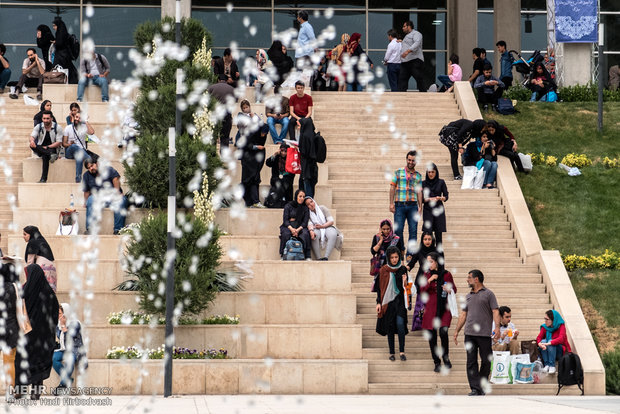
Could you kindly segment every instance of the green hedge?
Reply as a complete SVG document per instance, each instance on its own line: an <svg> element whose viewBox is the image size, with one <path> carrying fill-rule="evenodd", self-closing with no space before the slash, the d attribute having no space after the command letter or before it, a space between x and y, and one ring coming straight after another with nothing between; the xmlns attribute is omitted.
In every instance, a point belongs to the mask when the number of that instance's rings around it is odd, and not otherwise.
<svg viewBox="0 0 620 414"><path fill-rule="evenodd" d="M558 90L559 99L563 102L579 102L598 101L598 85L590 83L586 85L579 85L563 87ZM532 92L519 84L511 86L504 94L504 97L521 101L529 101L531 97ZM605 102L620 102L620 90L612 91L604 88L603 98Z"/></svg>
<svg viewBox="0 0 620 414"><path fill-rule="evenodd" d="M602 360L604 364L605 368L606 376L606 390L608 394L620 395L620 349L617 348L616 350L602 355Z"/></svg>

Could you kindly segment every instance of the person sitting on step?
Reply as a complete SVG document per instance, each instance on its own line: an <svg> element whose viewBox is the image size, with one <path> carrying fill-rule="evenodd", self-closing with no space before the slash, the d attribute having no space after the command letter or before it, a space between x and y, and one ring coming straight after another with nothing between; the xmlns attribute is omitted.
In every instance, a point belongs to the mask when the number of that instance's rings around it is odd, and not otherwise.
<svg viewBox="0 0 620 414"><path fill-rule="evenodd" d="M309 219L308 228L311 240L311 245L315 258L323 261L327 261L331 253L334 248L340 250L342 246L343 236L336 226L332 215L329 209L323 205L319 206L312 197L306 196L305 203L309 210ZM324 247L325 253L321 256L321 252Z"/></svg>
<svg viewBox="0 0 620 414"><path fill-rule="evenodd" d="M283 214L283 222L280 228L280 244L279 253L282 258L285 246L292 237L299 239L302 243L304 248L304 255L306 260L311 260L311 243L308 229L309 211L305 203L305 192L299 188L294 195L294 199L284 207Z"/></svg>
<svg viewBox="0 0 620 414"><path fill-rule="evenodd" d="M82 177L82 162L88 157L87 148L87 144L88 134L94 134L95 131L88 121L81 122L81 113L77 112L73 117L73 123L64 128L63 145L65 148L65 157L68 159L75 159L75 182L80 184Z"/></svg>
<svg viewBox="0 0 620 414"><path fill-rule="evenodd" d="M48 178L49 164L51 161L53 163L58 157L58 150L62 143L63 131L56 123L52 121L52 115L51 111L43 111L42 116L42 122L33 128L30 138L30 147L33 153L42 158L42 173L39 183L46 183Z"/></svg>
<svg viewBox="0 0 620 414"><path fill-rule="evenodd" d="M536 339L544 366L543 371L552 374L556 373L556 369L555 365L556 361L560 359L564 353L571 352L571 348L567 338L565 323L560 313L555 310L549 310L545 312L544 322L541 326L540 332Z"/></svg>
<svg viewBox="0 0 620 414"><path fill-rule="evenodd" d="M511 321L511 309L507 306L499 306L500 322L500 335L498 339L493 341L492 347L493 351L510 351L511 355L521 354L520 342L517 339L519 333L515 326ZM494 334L496 328L494 321L492 329Z"/></svg>
<svg viewBox="0 0 620 414"><path fill-rule="evenodd" d="M88 57L83 57L80 63L80 69L81 75L78 83L77 96L77 101L81 102L83 98L84 90L90 81L101 88L101 92L102 102L109 102L108 89L108 78L110 71L110 64L104 55L97 53L93 50L92 54Z"/></svg>
<svg viewBox="0 0 620 414"><path fill-rule="evenodd" d="M479 104L483 105L483 110L488 111L490 103L493 110L497 110L498 99L502 96L505 86L503 82L492 75L492 67L490 64L486 64L483 68L483 74L477 77L474 83L474 87L478 93L478 100Z"/></svg>

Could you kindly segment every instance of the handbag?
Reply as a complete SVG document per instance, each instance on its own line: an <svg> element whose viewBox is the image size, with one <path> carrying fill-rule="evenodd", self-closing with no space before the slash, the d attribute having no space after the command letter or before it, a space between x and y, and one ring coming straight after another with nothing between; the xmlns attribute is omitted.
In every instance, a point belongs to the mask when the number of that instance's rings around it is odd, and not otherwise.
<svg viewBox="0 0 620 414"><path fill-rule="evenodd" d="M535 340L530 340L532 341L521 341L521 353L524 354L528 354L530 359L530 362L534 362L539 359L540 356L539 351L538 345Z"/></svg>
<svg viewBox="0 0 620 414"><path fill-rule="evenodd" d="M51 71L43 73L43 83L54 84L66 84L68 81L68 69L63 69L60 65L56 65Z"/></svg>
<svg viewBox="0 0 620 414"><path fill-rule="evenodd" d="M58 229L55 235L77 235L79 231L79 226L77 218L78 211L70 209L65 209L64 211L60 211L59 216L59 224Z"/></svg>
<svg viewBox="0 0 620 414"><path fill-rule="evenodd" d="M99 155L87 149L87 144L85 145L81 140L74 125L72 125L74 131L75 137L77 141L82 148L87 154L90 159L91 159L93 163L97 163L99 156Z"/></svg>
<svg viewBox="0 0 620 414"><path fill-rule="evenodd" d="M32 329L32 328L27 311L25 300L21 298L19 293L19 289L16 283L13 283L16 293L16 310L18 323L21 331L25 334L29 333Z"/></svg>
<svg viewBox="0 0 620 414"><path fill-rule="evenodd" d="M298 149L290 146L287 150L286 164L285 167L286 172L293 174L301 174L300 155Z"/></svg>

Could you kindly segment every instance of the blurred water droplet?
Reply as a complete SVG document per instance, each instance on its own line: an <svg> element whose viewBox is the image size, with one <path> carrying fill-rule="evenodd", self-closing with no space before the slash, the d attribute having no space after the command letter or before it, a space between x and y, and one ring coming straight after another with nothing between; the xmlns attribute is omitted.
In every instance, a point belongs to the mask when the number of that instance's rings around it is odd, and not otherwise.
<svg viewBox="0 0 620 414"><path fill-rule="evenodd" d="M254 25L252 25L251 27L250 25L249 32L251 36L255 36L257 32L257 27Z"/></svg>
<svg viewBox="0 0 620 414"><path fill-rule="evenodd" d="M90 3L88 3L86 7L85 13L86 17L90 18L93 17L94 13L94 8L92 4Z"/></svg>
<svg viewBox="0 0 620 414"><path fill-rule="evenodd" d="M250 18L248 16L244 16L243 21L243 23L244 27L248 27L250 24Z"/></svg>
<svg viewBox="0 0 620 414"><path fill-rule="evenodd" d="M230 3L227 3L226 8L228 13L231 13L232 12L234 7L232 2L228 2Z"/></svg>
<svg viewBox="0 0 620 414"><path fill-rule="evenodd" d="M334 15L334 9L331 7L329 7L326 11L325 9L324 15L326 19L331 19Z"/></svg>

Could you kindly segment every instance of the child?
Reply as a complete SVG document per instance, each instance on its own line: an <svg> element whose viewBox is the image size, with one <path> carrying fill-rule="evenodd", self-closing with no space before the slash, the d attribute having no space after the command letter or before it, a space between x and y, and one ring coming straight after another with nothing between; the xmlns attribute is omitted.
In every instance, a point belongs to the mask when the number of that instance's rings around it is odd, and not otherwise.
<svg viewBox="0 0 620 414"><path fill-rule="evenodd" d="M443 83L444 87L447 88L444 92L453 92L453 86L455 81L461 81L462 77L462 70L459 64L459 56L453 53L450 57L448 67L448 75L439 75L438 80Z"/></svg>

